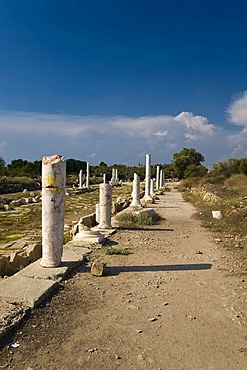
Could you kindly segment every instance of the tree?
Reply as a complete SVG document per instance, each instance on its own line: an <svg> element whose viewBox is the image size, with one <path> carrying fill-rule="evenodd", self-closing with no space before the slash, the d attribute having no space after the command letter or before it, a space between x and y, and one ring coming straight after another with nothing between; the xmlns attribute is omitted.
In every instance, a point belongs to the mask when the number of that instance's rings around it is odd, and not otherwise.
<svg viewBox="0 0 247 370"><path fill-rule="evenodd" d="M68 174L78 174L81 169L84 172L82 173L86 173L86 171L87 163L84 161L78 160L71 158L66 161L66 170Z"/></svg>
<svg viewBox="0 0 247 370"><path fill-rule="evenodd" d="M202 154L194 149L192 148L183 148L181 151L173 154L173 161L174 175L178 177L180 179L188 177L194 177L201 176L202 173L207 173L207 168L202 165L201 162L204 162L204 158Z"/></svg>
<svg viewBox="0 0 247 370"><path fill-rule="evenodd" d="M0 159L0 175L3 175L5 172L5 162L3 158L1 156Z"/></svg>

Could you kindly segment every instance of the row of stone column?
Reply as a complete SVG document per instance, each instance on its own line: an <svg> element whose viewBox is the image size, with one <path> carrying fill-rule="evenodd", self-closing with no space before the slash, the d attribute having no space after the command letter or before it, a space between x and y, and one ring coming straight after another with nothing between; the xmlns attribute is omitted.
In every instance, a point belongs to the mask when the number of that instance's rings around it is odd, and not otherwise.
<svg viewBox="0 0 247 370"><path fill-rule="evenodd" d="M86 178L84 181L84 177L83 172L81 169L79 172L79 187L80 189L83 188L83 187L88 189L89 187L90 171L90 166L89 162L87 162L86 173Z"/></svg>
<svg viewBox="0 0 247 370"><path fill-rule="evenodd" d="M145 194L144 198L147 202L152 200L152 196L154 195L154 179L151 178L151 156L150 154L146 154L146 168L145 187ZM164 171L159 167L161 166L157 166L156 171L156 190L158 190L164 187L165 183Z"/></svg>
<svg viewBox="0 0 247 370"><path fill-rule="evenodd" d="M65 198L66 176L66 160L63 156L53 155L55 156L43 157L42 162L42 253L41 266L46 267L55 267L60 265L62 256L64 232L64 212ZM112 185L105 182L99 188L100 201L99 206L99 222L98 229L104 229L111 228ZM151 178L151 156L147 153L146 160L145 195L143 200L147 201L151 200L154 193L154 182ZM132 198L131 207L140 207L140 177L135 173L134 176ZM89 186L89 162L87 168L87 181ZM113 179L117 179L117 172L114 172ZM160 172L157 166L157 174ZM156 190L158 182L156 178ZM162 181L158 184L162 186Z"/></svg>
<svg viewBox="0 0 247 370"><path fill-rule="evenodd" d="M88 161L87 163L86 176L86 180L84 179L84 175L82 170L79 171L79 176L78 174L79 182L79 187L80 189L84 187L85 188L89 188L90 169L90 165ZM118 170L114 168L112 170L112 177L110 183L112 185L119 185ZM106 174L103 174L103 183L106 183Z"/></svg>

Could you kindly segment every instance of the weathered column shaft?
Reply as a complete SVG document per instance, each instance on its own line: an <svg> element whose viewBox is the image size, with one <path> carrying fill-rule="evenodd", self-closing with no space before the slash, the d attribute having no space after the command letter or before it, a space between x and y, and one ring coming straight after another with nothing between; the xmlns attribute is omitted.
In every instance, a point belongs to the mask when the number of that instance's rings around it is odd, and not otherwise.
<svg viewBox="0 0 247 370"><path fill-rule="evenodd" d="M112 186L109 184L100 184L100 222L98 226L101 229L107 229L112 227L111 224L111 217L112 197Z"/></svg>
<svg viewBox="0 0 247 370"><path fill-rule="evenodd" d="M160 173L160 178L159 187L162 188L163 186L163 171L161 168Z"/></svg>
<svg viewBox="0 0 247 370"><path fill-rule="evenodd" d="M157 166L156 171L156 190L159 190L159 180L160 170L160 166Z"/></svg>
<svg viewBox="0 0 247 370"><path fill-rule="evenodd" d="M130 205L130 206L137 207L141 206L140 199L140 180L139 176L135 173L134 172L133 188L132 197L132 201Z"/></svg>
<svg viewBox="0 0 247 370"><path fill-rule="evenodd" d="M89 184L90 170L90 166L89 162L87 162L86 177L86 188L89 188Z"/></svg>
<svg viewBox="0 0 247 370"><path fill-rule="evenodd" d="M151 179L150 182L150 192L151 196L154 195L154 179Z"/></svg>
<svg viewBox="0 0 247 370"><path fill-rule="evenodd" d="M42 162L42 258L40 264L44 267L56 267L60 265L63 251L64 227L64 211L65 197L66 175L66 162L64 157L56 155L43 157Z"/></svg>
<svg viewBox="0 0 247 370"><path fill-rule="evenodd" d="M83 182L83 172L84 171L80 170L79 175L79 188L82 188Z"/></svg>
<svg viewBox="0 0 247 370"><path fill-rule="evenodd" d="M106 183L106 174L103 174L103 183Z"/></svg>
<svg viewBox="0 0 247 370"><path fill-rule="evenodd" d="M145 198L151 197L150 196L150 188L151 172L151 156L150 154L146 154L146 170L145 187Z"/></svg>

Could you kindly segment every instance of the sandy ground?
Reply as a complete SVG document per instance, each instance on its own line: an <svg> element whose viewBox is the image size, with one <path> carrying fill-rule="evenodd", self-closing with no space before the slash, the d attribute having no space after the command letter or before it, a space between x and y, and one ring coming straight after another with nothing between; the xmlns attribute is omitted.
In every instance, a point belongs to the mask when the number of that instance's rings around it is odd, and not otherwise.
<svg viewBox="0 0 247 370"><path fill-rule="evenodd" d="M194 210L190 204L184 202L180 193L173 191L159 197L154 206L163 219L158 225L147 227L140 230L119 230L109 240L113 246L129 248L132 254L107 256L100 250L93 250L92 259L98 259L107 263L107 272L105 277L95 277L91 275L87 266L80 267L72 276L62 283L60 291L44 306L33 311L26 323L4 343L1 351L0 368L32 370L41 369L67 370L88 369L92 370L123 369L169 369L198 370L211 369L220 370L247 369L247 335L246 312L247 300L246 289L247 279L239 270L213 234L201 227L199 222L192 217Z"/></svg>

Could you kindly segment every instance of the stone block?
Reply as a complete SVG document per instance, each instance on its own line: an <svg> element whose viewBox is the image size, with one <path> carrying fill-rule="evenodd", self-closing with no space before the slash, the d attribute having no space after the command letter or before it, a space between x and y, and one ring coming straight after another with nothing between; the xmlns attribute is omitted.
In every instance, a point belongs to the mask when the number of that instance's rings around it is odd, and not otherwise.
<svg viewBox="0 0 247 370"><path fill-rule="evenodd" d="M33 244L29 244L26 249L26 252L29 257L30 263L34 262L35 261L40 258L41 258L42 252L42 247L41 243L31 243Z"/></svg>
<svg viewBox="0 0 247 370"><path fill-rule="evenodd" d="M12 252L10 256L10 263L12 268L16 271L20 270L29 265L30 262L29 257L25 251L23 252Z"/></svg>
<svg viewBox="0 0 247 370"><path fill-rule="evenodd" d="M106 264L107 263L96 261L92 263L91 268L91 273L95 276L103 276L105 273L106 268Z"/></svg>
<svg viewBox="0 0 247 370"><path fill-rule="evenodd" d="M1 276L8 275L8 276L14 273L13 269L10 263L10 257L8 256L1 256L0 259L0 274Z"/></svg>

